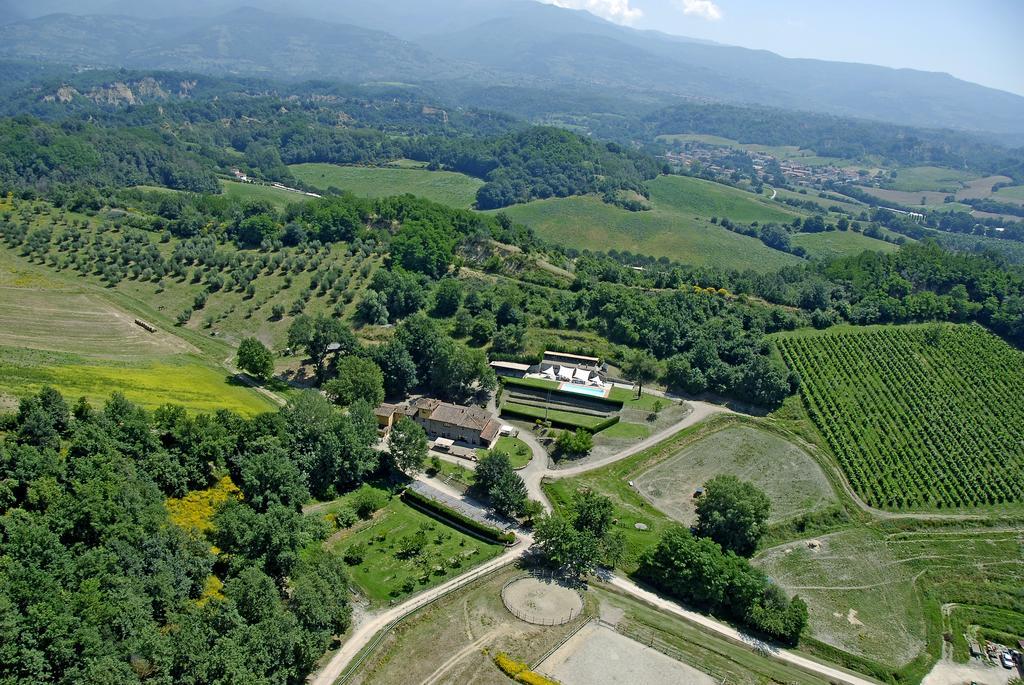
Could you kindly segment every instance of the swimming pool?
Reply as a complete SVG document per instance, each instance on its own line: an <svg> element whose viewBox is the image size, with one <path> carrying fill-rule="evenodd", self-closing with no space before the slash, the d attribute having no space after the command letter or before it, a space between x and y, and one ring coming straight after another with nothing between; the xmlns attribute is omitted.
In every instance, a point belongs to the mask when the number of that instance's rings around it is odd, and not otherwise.
<svg viewBox="0 0 1024 685"><path fill-rule="evenodd" d="M586 386L570 383L561 383L560 390L576 394L602 398L606 397L608 391L604 388Z"/></svg>

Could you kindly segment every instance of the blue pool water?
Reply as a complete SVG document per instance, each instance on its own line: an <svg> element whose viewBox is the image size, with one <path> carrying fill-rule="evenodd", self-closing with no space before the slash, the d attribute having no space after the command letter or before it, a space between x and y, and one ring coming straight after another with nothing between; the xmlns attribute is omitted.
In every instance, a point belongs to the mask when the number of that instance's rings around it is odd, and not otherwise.
<svg viewBox="0 0 1024 685"><path fill-rule="evenodd" d="M604 398L606 394L606 390L602 388L590 387L569 383L562 383L560 389L567 392L596 397Z"/></svg>

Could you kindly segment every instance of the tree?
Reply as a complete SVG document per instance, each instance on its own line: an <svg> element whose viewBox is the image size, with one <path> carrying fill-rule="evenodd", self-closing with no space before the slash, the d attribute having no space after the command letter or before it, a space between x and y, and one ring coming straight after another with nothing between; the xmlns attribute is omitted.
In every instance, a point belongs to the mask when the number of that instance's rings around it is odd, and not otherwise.
<svg viewBox="0 0 1024 685"><path fill-rule="evenodd" d="M514 473L508 456L504 451L490 450L477 462L474 479L474 488L479 494L487 496L491 488L507 474Z"/></svg>
<svg viewBox="0 0 1024 685"><path fill-rule="evenodd" d="M408 351L397 338L392 338L387 342L370 349L370 356L382 371L385 395L391 398L404 398L417 383L417 371L415 363Z"/></svg>
<svg viewBox="0 0 1024 685"><path fill-rule="evenodd" d="M540 516L534 523L534 536L535 544L548 564L573 577L581 577L591 572L597 567L601 554L598 542L590 531L577 529L566 519L558 515Z"/></svg>
<svg viewBox="0 0 1024 685"><path fill-rule="evenodd" d="M659 375L659 369L657 361L649 352L634 350L627 354L623 364L623 372L628 379L638 384L638 396L642 395L643 385L656 379Z"/></svg>
<svg viewBox="0 0 1024 685"><path fill-rule="evenodd" d="M410 418L402 416L393 426L388 437L388 448L394 468L399 471L414 475L422 470L428 454L428 442L426 434L422 427Z"/></svg>
<svg viewBox="0 0 1024 685"><path fill-rule="evenodd" d="M574 433L567 430L560 432L555 443L558 450L564 454L575 457L586 455L593 449L593 438L590 432L582 428L578 428Z"/></svg>
<svg viewBox="0 0 1024 685"><path fill-rule="evenodd" d="M238 349L236 362L238 367L263 381L267 380L272 374L274 370L274 355L262 342L255 338L249 337L242 340Z"/></svg>
<svg viewBox="0 0 1024 685"><path fill-rule="evenodd" d="M305 316L298 316L289 328L289 347L303 347L316 367L317 384L322 383L327 355L333 353L341 356L352 354L359 345L355 337L342 321L321 314L312 319Z"/></svg>
<svg viewBox="0 0 1024 685"><path fill-rule="evenodd" d="M609 498L589 489L580 489L573 494L573 508L574 516L573 525L579 530L589 530L596 538L603 538L608 532L611 526L614 513L614 506Z"/></svg>
<svg viewBox="0 0 1024 685"><path fill-rule="evenodd" d="M451 227L417 220L406 222L391 242L391 255L393 260L405 269L425 274L434 278L438 278L444 275L452 261L457 238Z"/></svg>
<svg viewBox="0 0 1024 685"><path fill-rule="evenodd" d="M347 406L359 399L365 400L373 407L379 406L384 401L384 379L380 368L371 359L355 356L348 356L339 360L336 366L337 377L324 384L324 391L333 402L342 406Z"/></svg>
<svg viewBox="0 0 1024 685"><path fill-rule="evenodd" d="M444 278L438 284L434 294L434 306L433 310L434 314L440 317L447 317L453 315L460 307L462 300L463 290L462 285L456 278Z"/></svg>
<svg viewBox="0 0 1024 685"><path fill-rule="evenodd" d="M235 458L237 480L247 503L258 511L266 511L271 505L276 504L298 510L304 502L309 499L309 492L300 471L276 438L266 437L258 439L247 445L245 450Z"/></svg>
<svg viewBox="0 0 1024 685"><path fill-rule="evenodd" d="M528 493L524 482L517 472L512 471L503 473L487 492L492 505L497 512L505 516L514 517L522 516L526 511L526 505Z"/></svg>
<svg viewBox="0 0 1024 685"><path fill-rule="evenodd" d="M750 556L756 549L759 541L765 530L771 504L767 496L753 484L742 481L733 475L723 474L713 478L705 484L705 492L696 506L698 535L710 538L727 550L743 556Z"/></svg>

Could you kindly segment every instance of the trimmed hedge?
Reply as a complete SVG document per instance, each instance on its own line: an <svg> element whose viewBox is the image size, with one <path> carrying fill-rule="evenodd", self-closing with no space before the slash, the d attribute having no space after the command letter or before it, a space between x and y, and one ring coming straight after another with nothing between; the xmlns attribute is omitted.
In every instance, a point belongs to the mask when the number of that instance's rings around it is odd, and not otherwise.
<svg viewBox="0 0 1024 685"><path fill-rule="evenodd" d="M497 528L480 522L459 512L416 491L407 488L402 495L403 500L419 506L439 518L448 519L463 528L487 540L500 544L509 545L515 542L516 538L514 533L503 531Z"/></svg>
<svg viewBox="0 0 1024 685"><path fill-rule="evenodd" d="M572 413L553 409L548 412L547 420L555 427L573 429L582 428L593 433L603 430L618 422L620 417L616 415L603 420L595 422L585 420L597 418L579 414L580 420L576 420L572 418L558 418L555 412ZM516 403L506 402L501 408L501 414L528 419L531 423L538 419L544 420L545 412L543 408L526 405L509 406Z"/></svg>

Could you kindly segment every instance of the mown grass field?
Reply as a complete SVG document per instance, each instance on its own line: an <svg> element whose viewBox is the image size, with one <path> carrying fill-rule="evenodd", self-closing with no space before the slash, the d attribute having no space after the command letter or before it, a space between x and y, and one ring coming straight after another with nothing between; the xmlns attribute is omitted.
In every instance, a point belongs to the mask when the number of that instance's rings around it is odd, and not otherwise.
<svg viewBox="0 0 1024 685"><path fill-rule="evenodd" d="M900 168L896 171L897 176L890 184L893 190L914 192L927 191L934 191L954 194L961 189L962 183L966 183L978 178L977 174L960 170L930 166Z"/></svg>
<svg viewBox="0 0 1024 685"><path fill-rule="evenodd" d="M350 576L366 597L376 604L383 604L441 583L499 554L503 548L499 545L489 544L449 526L415 509L396 496L368 522L358 523L349 531L343 531L329 541L329 550L344 557L356 544L363 550L362 562L349 566ZM405 541L418 536L422 538L422 547L416 554L403 551Z"/></svg>
<svg viewBox="0 0 1024 685"><path fill-rule="evenodd" d="M280 208L293 203L309 201L310 197L303 194L266 185L243 183L233 181L221 180L222 193L227 196L244 200L252 199L266 201L276 207Z"/></svg>
<svg viewBox="0 0 1024 685"><path fill-rule="evenodd" d="M994 199L1005 202L1011 202L1019 204L1024 204L1024 185L1019 186L1012 186L1001 188L993 195Z"/></svg>
<svg viewBox="0 0 1024 685"><path fill-rule="evenodd" d="M1020 505L1024 498L1024 354L975 324L877 327L782 334L775 339L786 363L802 375L801 394L813 421L829 443L853 488L871 506L893 509L950 509Z"/></svg>
<svg viewBox="0 0 1024 685"><path fill-rule="evenodd" d="M712 265L724 268L766 271L800 262L798 258L767 247L757 239L735 233L710 223L711 217L728 218L738 223L765 222L790 222L794 217L802 214L748 192L695 178L673 176L657 178L649 183L652 210L634 213L609 205L592 196L542 200L506 208L505 212L514 220L530 226L544 239L576 249L624 250L654 256L664 256L693 265Z"/></svg>
<svg viewBox="0 0 1024 685"><path fill-rule="evenodd" d="M714 476L724 474L734 475L757 486L767 494L772 504L769 523L774 523L825 508L837 501L827 477L811 456L797 446L774 434L746 425L737 425L722 429L698 440L633 478L636 489L659 510L685 525L692 525L696 519L694 491Z"/></svg>
<svg viewBox="0 0 1024 685"><path fill-rule="evenodd" d="M227 371L191 354L157 357L147 360L137 359L127 362L89 358L69 353L6 347L0 347L0 397L4 394L17 398L36 393L46 385L53 386L70 400L85 396L94 406L101 406L113 392L121 392L131 401L150 410L167 403L180 405L194 412L211 412L224 408L246 416L277 409L276 405L255 391L234 381Z"/></svg>
<svg viewBox="0 0 1024 685"><path fill-rule="evenodd" d="M246 416L275 409L276 405L252 389L236 384L226 369L216 363L221 347L207 344L201 348L179 335L170 325L159 325L156 333L147 332L134 323L135 314L122 307L115 293L99 289L20 257L15 251L0 245L0 398L7 397L7 402L36 392L45 385L52 385L72 400L82 396L99 406L115 391L124 393L128 399L150 409L166 403L176 403L196 412L230 409Z"/></svg>
<svg viewBox="0 0 1024 685"><path fill-rule="evenodd" d="M861 233L850 231L828 231L819 233L800 233L792 236L791 243L795 246L803 247L812 259L828 260L833 258L857 255L867 250L886 253L896 252L900 249L898 245L866 236Z"/></svg>
<svg viewBox="0 0 1024 685"><path fill-rule="evenodd" d="M455 207L469 208L475 204L477 190L484 184L481 180L459 173L444 171L429 171L424 168L342 166L339 165L310 163L291 166L292 175L305 183L322 190L334 187L365 197L376 198L409 193Z"/></svg>

